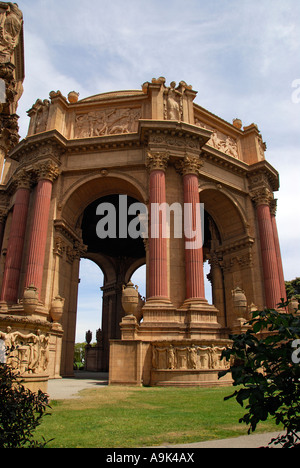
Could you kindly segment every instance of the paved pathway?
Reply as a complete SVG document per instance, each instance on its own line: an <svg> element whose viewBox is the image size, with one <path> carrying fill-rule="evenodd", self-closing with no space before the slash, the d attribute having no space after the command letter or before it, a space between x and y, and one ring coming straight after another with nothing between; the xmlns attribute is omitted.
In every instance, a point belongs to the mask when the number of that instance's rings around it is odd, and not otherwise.
<svg viewBox="0 0 300 468"><path fill-rule="evenodd" d="M108 384L108 373L96 373L80 372L76 372L74 378L68 378L52 380L49 380L48 385L48 390L47 392L51 400L69 399L80 398L79 392L85 389L99 387L99 388L104 387Z"/></svg>
<svg viewBox="0 0 300 468"><path fill-rule="evenodd" d="M93 388L104 388L108 383L108 374L102 373L98 373L76 372L76 378L67 378L55 380L50 380L48 384L48 393L51 400L69 399L80 398L79 392L84 389ZM190 448L194 449L203 448L258 448L263 446L267 446L271 439L278 436L279 432L274 432L276 433L257 434L228 439L209 441L197 443L168 446L162 446L159 448Z"/></svg>

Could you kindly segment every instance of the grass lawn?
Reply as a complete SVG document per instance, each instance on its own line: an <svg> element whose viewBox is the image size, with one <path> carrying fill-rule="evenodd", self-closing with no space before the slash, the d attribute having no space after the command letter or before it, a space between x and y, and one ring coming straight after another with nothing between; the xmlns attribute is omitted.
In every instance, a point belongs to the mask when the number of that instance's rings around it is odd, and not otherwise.
<svg viewBox="0 0 300 468"><path fill-rule="evenodd" d="M51 402L51 416L46 416L34 436L38 439L43 436L46 440L55 439L46 446L50 448L126 448L152 446L165 444L188 443L239 436L247 434L247 426L238 423L239 419L246 412L235 400L223 401L225 396L230 395L233 391L233 387L217 388L156 388L116 387L111 386L90 390L82 390L80 399L56 401ZM277 431L278 427L271 420L259 425L257 432Z"/></svg>

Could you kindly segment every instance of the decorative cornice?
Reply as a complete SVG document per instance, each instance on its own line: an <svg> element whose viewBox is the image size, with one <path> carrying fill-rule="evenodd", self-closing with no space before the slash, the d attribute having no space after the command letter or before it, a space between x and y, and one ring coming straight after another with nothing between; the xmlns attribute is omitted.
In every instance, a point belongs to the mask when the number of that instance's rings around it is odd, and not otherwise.
<svg viewBox="0 0 300 468"><path fill-rule="evenodd" d="M146 162L146 166L149 172L156 170L166 171L170 155L166 152L148 152Z"/></svg>

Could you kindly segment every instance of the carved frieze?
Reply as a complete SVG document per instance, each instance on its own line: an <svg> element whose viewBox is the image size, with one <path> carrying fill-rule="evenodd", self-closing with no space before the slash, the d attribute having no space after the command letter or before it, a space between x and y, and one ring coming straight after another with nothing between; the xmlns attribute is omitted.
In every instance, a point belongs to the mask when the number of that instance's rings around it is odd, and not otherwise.
<svg viewBox="0 0 300 468"><path fill-rule="evenodd" d="M39 330L37 330L36 334L32 333L24 334L18 331L13 331L11 327L8 326L5 333L0 331L0 338L4 343L5 348L8 352L6 359L6 363L14 369L20 371L21 375L28 374L38 374L45 373L47 370L49 362L49 334L45 335Z"/></svg>
<svg viewBox="0 0 300 468"><path fill-rule="evenodd" d="M77 114L75 118L74 138L86 138L110 135L136 133L138 130L138 122L141 117L141 109L135 108L124 108L122 109L110 109L94 111L83 114Z"/></svg>
<svg viewBox="0 0 300 468"><path fill-rule="evenodd" d="M155 370L208 370L220 370L229 368L229 364L223 359L221 360L222 353L225 347L211 346L191 345L173 346L173 344L168 344L164 343L163 345L152 345L152 368Z"/></svg>
<svg viewBox="0 0 300 468"><path fill-rule="evenodd" d="M211 138L207 144L212 147L224 153L237 159L240 159L239 155L239 151L237 141L233 138L208 125L203 123L199 119L195 118L195 125L209 130L213 132Z"/></svg>

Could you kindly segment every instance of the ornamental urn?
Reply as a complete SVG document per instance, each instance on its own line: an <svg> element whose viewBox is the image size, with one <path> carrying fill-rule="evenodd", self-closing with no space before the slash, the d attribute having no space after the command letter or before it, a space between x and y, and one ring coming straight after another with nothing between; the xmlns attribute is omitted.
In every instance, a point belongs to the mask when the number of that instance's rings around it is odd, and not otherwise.
<svg viewBox="0 0 300 468"><path fill-rule="evenodd" d="M135 315L139 300L138 287L134 287L133 283L130 281L127 285L123 285L122 290L122 306L124 310L126 315Z"/></svg>
<svg viewBox="0 0 300 468"><path fill-rule="evenodd" d="M53 299L51 304L50 315L53 321L53 322L57 323L60 322L61 319L63 314L65 299L59 296L58 296Z"/></svg>
<svg viewBox="0 0 300 468"><path fill-rule="evenodd" d="M238 313L240 317L244 317L246 316L247 306L247 299L245 293L241 288L238 287L232 291L233 300L234 306Z"/></svg>
<svg viewBox="0 0 300 468"><path fill-rule="evenodd" d="M23 307L26 314L30 315L34 313L38 305L38 293L37 288L33 285L28 286L30 287L25 288L23 298Z"/></svg>

